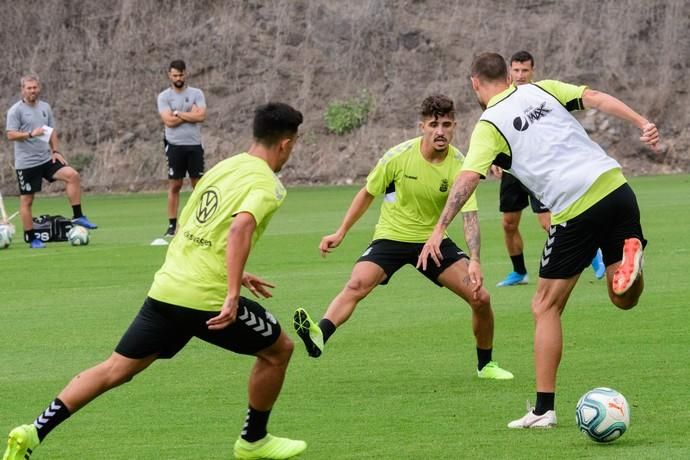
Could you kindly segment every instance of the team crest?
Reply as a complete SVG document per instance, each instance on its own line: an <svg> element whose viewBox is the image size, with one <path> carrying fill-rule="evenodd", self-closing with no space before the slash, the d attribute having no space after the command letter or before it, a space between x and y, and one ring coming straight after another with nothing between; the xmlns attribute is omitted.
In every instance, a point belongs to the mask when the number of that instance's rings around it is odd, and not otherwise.
<svg viewBox="0 0 690 460"><path fill-rule="evenodd" d="M447 179L442 179L439 189L440 192L447 192L449 183Z"/></svg>

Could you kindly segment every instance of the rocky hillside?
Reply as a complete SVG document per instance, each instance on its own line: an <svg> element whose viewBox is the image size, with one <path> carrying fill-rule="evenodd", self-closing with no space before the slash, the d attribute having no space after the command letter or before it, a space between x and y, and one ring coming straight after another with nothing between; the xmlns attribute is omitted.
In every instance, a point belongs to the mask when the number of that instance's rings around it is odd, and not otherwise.
<svg viewBox="0 0 690 460"><path fill-rule="evenodd" d="M468 68L474 53L494 50L506 56L524 48L536 55L538 76L586 84L617 95L658 124L665 141L663 154L656 156L641 145L633 128L597 113L582 114L582 120L595 139L620 160L628 174L690 172L690 98L690 5L687 1L593 0L572 1L530 0L466 0L459 2L432 0L236 0L226 1L80 0L4 1L0 27L5 69L0 75L0 102L4 126L5 112L18 97L20 75L32 71L42 76L44 98L52 104L67 157L82 170L85 184L91 189L114 190L162 187L165 177L162 130L155 103L158 92L167 86L165 71L170 60L180 58L188 61L188 82L205 90L209 110L203 133L209 164L246 148L250 141L249 125L255 105L271 100L290 102L306 114L302 141L282 175L287 183L360 181L381 153L389 146L416 134L416 109L422 98L432 92L442 92L454 97L461 113L455 145L465 150L467 137L480 112L468 82ZM364 126L342 136L328 133L323 114L331 103L360 96L366 90L374 103ZM10 141L4 141L0 156L0 181L3 192L16 193Z"/></svg>

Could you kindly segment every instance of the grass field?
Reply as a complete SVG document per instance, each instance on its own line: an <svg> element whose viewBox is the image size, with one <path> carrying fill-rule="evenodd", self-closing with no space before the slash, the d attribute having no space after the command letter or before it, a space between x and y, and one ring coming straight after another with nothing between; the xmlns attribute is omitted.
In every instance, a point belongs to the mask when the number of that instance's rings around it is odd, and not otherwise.
<svg viewBox="0 0 690 460"><path fill-rule="evenodd" d="M317 247L320 237L336 228L357 188L293 188L250 258L248 269L276 283L275 297L264 302L297 342L286 382L269 424L271 433L308 440L309 447L302 459L587 459L690 459L689 369L690 337L689 282L690 176L666 176L633 179L649 244L645 262L645 294L635 310L619 311L608 302L604 283L585 271L563 316L565 344L557 395L558 429L543 431L512 431L505 423L524 414L526 398L534 399L531 299L535 284L501 289L493 287L511 268L502 241L495 180L480 185L483 269L496 315L495 359L517 376L510 382L479 381L475 373L476 360L468 307L448 292L434 287L411 268L402 269L387 286L375 290L330 342L322 359L309 359L291 328L294 307L305 306L318 318L346 280L353 262L368 244L378 214L374 208L353 229L341 248L327 259L319 258ZM17 240L9 250L0 251L0 364L0 434L35 418L75 373L107 357L139 308L155 272L164 258L165 248L148 246L165 228L165 197L161 194L87 196L83 205L89 217L100 225L86 248L51 242L46 250L30 250ZM53 432L31 459L228 459L243 423L246 407L246 380L252 361L193 340L175 359L156 363L133 381L99 398ZM576 430L573 408L580 395L594 386L610 386L624 393L632 408L631 427L624 437L611 445L595 445ZM538 258L544 238L533 216L526 211L522 226L530 275L536 278ZM68 214L65 197L38 197L34 213ZM17 209L17 198L5 198L9 213ZM457 224L452 233L464 247Z"/></svg>

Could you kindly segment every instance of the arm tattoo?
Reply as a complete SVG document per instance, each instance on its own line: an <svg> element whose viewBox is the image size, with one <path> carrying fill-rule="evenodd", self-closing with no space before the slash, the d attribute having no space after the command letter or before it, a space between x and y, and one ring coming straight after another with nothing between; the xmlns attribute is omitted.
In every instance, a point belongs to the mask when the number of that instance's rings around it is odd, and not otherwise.
<svg viewBox="0 0 690 460"><path fill-rule="evenodd" d="M463 213L465 238L467 244L471 259L479 261L480 257L480 247L481 243L479 223L478 215L477 211L473 211L469 212Z"/></svg>
<svg viewBox="0 0 690 460"><path fill-rule="evenodd" d="M476 188L479 178L477 175L476 182L472 180L469 184L470 181L456 180L452 188L440 219L443 226L447 228L460 210L470 197Z"/></svg>

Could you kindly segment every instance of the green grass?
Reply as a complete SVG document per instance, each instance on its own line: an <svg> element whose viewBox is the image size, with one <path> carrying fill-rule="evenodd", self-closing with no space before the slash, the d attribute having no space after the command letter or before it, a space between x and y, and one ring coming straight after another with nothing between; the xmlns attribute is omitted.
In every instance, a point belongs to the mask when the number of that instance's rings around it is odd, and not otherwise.
<svg viewBox="0 0 690 460"><path fill-rule="evenodd" d="M511 269L502 241L496 182L482 183L479 194L483 237L483 268L496 316L495 358L517 376L513 382L478 381L474 368L476 361L468 307L444 289L437 289L408 266L362 303L347 325L337 332L320 360L309 359L291 328L291 313L296 306L306 306L317 318L345 282L353 264L370 239L377 216L376 208L367 213L336 252L323 260L317 250L321 236L335 230L357 188L294 188L250 258L249 269L276 283L275 298L263 302L298 342L283 391L268 425L272 433L306 439L310 445L303 459L427 459L492 458L617 459L690 458L688 395L690 334L689 275L690 176L639 177L631 181L639 199L648 246L645 269L646 291L638 307L626 313L609 304L604 285L588 270L583 275L564 314L565 351L559 374L557 406L559 427L546 432L507 430L506 422L523 415L525 399L534 397L530 300L535 285L499 289L492 287ZM165 229L165 197L160 194L86 196L85 212L102 227L92 233L91 245L82 248L56 242L37 252L18 242L0 254L0 314L0 433L33 420L75 373L107 358L142 303L153 274L164 258L165 248L148 246ZM193 340L173 361L159 361L133 381L97 399L52 433L31 459L230 459L233 443L242 426L246 407L246 380L252 361ZM579 396L594 386L610 386L624 393L632 407L632 426L622 439L610 445L597 445L584 438L575 428L574 407ZM528 267L534 279L544 236L531 212L525 212L522 225ZM34 214L69 212L64 197L37 197ZM9 212L17 209L17 198L5 198ZM462 243L458 224L452 234Z"/></svg>

